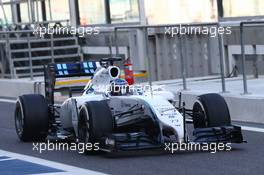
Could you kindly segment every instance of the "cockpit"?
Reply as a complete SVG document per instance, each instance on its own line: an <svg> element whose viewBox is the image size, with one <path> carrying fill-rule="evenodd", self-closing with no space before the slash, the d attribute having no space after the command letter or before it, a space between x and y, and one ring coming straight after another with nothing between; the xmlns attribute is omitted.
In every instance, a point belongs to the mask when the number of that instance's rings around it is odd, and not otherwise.
<svg viewBox="0 0 264 175"><path fill-rule="evenodd" d="M123 96L131 94L130 91L129 85L127 81L123 79L119 78L118 79L112 80L110 85L109 90L111 96Z"/></svg>

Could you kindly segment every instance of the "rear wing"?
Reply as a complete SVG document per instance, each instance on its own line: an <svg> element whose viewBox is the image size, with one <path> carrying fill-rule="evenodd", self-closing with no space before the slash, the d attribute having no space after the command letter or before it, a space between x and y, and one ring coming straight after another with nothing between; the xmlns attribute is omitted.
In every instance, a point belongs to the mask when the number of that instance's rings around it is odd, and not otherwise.
<svg viewBox="0 0 264 175"><path fill-rule="evenodd" d="M92 77L94 74L97 68L101 66L101 62L92 61L88 61L86 62L70 63L50 64L44 66L44 76L45 88L45 92L46 100L47 98L49 104L54 104L54 92L56 91L55 87L56 85L56 81L59 79L75 77L88 76Z"/></svg>
<svg viewBox="0 0 264 175"><path fill-rule="evenodd" d="M108 67L109 65L113 65L114 63L122 60L122 58L120 57L111 57L107 58L103 58L99 61L88 61L73 63L63 63L49 64L45 66L44 67L44 76L45 88L45 92L46 100L47 98L49 104L52 105L54 104L54 92L56 91L60 91L60 89L55 89L57 79L61 79L66 78L87 76L88 77L92 77L98 67ZM69 92L70 95L74 87L70 87L72 88L68 88ZM78 90L76 91L80 91L80 86Z"/></svg>

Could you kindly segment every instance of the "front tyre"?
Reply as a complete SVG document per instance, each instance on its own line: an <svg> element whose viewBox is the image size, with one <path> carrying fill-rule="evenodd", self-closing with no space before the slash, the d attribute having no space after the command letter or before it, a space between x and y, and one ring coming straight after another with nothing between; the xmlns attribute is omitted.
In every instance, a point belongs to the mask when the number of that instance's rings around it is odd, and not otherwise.
<svg viewBox="0 0 264 175"><path fill-rule="evenodd" d="M45 98L41 95L32 94L28 95L23 95L19 97L16 103L15 110L15 124L16 132L20 140L25 142L30 141L41 141L46 139L48 133L49 123L49 114L48 105Z"/></svg>
<svg viewBox="0 0 264 175"><path fill-rule="evenodd" d="M199 96L197 101L194 103L193 108L193 120L194 128L205 128L210 127L227 126L231 125L231 120L228 107L224 99L221 95L213 93L211 94L207 94L201 95Z"/></svg>
<svg viewBox="0 0 264 175"><path fill-rule="evenodd" d="M111 111L106 101L89 101L84 104L81 108L79 113L78 124L78 137L79 143L86 144L94 144L99 143L102 137L112 133L113 129L113 120ZM94 152L96 152L91 150L86 150L85 153Z"/></svg>

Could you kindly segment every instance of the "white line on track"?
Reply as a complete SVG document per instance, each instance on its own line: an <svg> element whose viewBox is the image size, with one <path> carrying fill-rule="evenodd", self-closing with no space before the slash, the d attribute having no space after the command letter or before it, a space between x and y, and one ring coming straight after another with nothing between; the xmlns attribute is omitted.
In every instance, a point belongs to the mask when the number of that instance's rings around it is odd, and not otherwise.
<svg viewBox="0 0 264 175"><path fill-rule="evenodd" d="M242 130L251 131L257 132L261 132L264 133L264 128L251 127L247 126L241 126L242 128Z"/></svg>
<svg viewBox="0 0 264 175"><path fill-rule="evenodd" d="M8 158L4 159L0 159L0 163L2 161L14 160L16 158Z"/></svg>
<svg viewBox="0 0 264 175"><path fill-rule="evenodd" d="M45 166L61 170L66 172L58 173L46 173L45 175L57 174L60 175L60 174L67 175L77 174L80 175L106 175L106 174L99 172L81 168L76 167L64 164L46 160L34 157L16 153L11 152L2 150L0 150L0 155L9 157L13 159L17 159Z"/></svg>
<svg viewBox="0 0 264 175"><path fill-rule="evenodd" d="M0 102L12 103L16 103L16 100L6 99L2 99L1 97Z"/></svg>

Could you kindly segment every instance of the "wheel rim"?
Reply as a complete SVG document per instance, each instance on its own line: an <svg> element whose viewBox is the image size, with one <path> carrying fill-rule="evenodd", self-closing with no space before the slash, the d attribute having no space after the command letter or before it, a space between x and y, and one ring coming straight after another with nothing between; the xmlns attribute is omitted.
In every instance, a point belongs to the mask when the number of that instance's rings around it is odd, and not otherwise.
<svg viewBox="0 0 264 175"><path fill-rule="evenodd" d="M19 100L18 103L16 107L15 116L15 125L18 136L21 137L23 132L24 121L24 117L21 103L20 102Z"/></svg>
<svg viewBox="0 0 264 175"><path fill-rule="evenodd" d="M88 143L90 140L90 135L89 131L90 127L89 122L89 115L88 111L86 107L82 107L80 114L79 129L78 128L79 133L77 134L79 134L79 138L81 142Z"/></svg>
<svg viewBox="0 0 264 175"><path fill-rule="evenodd" d="M199 100L197 100L194 105L193 112L193 118L199 120L199 119L203 119L205 123L204 124L205 126L204 127L208 125L208 122L205 110L202 104ZM199 124L197 125L201 125L202 124L198 122L202 122L201 121L197 121Z"/></svg>

